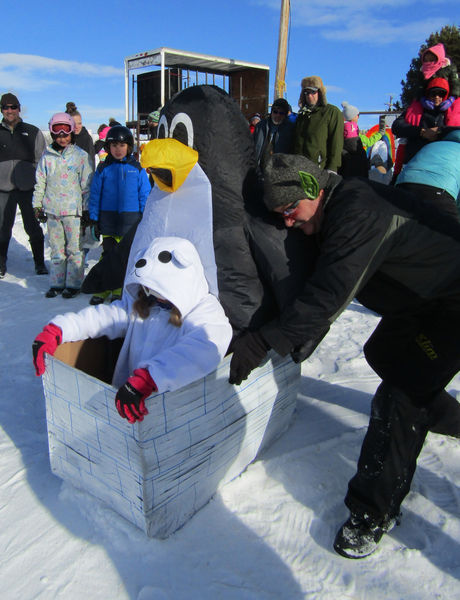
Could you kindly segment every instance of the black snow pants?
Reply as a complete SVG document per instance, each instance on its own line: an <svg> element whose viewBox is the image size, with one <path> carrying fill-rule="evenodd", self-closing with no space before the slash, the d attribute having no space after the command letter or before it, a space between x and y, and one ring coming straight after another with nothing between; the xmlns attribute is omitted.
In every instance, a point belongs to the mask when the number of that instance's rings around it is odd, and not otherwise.
<svg viewBox="0 0 460 600"><path fill-rule="evenodd" d="M409 491L416 466L416 460L422 448L427 432L431 430L460 437L460 404L443 389L460 369L460 299L452 299L448 301L439 301L420 311L396 317L384 317L364 347L365 355L369 364L383 380L373 399L369 427L363 442L356 475L350 480L345 503L352 513L366 514L377 521L399 513L401 503Z"/></svg>

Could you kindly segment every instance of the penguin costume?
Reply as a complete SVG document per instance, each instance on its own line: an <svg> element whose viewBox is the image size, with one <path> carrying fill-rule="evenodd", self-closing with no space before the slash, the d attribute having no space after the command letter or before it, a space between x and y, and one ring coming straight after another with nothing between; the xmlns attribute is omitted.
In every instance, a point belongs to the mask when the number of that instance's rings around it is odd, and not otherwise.
<svg viewBox="0 0 460 600"><path fill-rule="evenodd" d="M287 231L280 220L267 213L261 197L261 186L256 177L254 143L245 119L237 103L224 91L216 86L198 85L179 92L163 107L157 129L157 139L146 144L141 155L141 165L149 171L155 182L139 225L125 236L117 248L101 260L87 275L82 288L86 294L121 286L127 266L131 265L138 249L146 246L155 237L168 235L188 238L198 249L211 293L217 295L234 330L256 329L275 315L299 288L305 279L309 240L296 231Z"/></svg>

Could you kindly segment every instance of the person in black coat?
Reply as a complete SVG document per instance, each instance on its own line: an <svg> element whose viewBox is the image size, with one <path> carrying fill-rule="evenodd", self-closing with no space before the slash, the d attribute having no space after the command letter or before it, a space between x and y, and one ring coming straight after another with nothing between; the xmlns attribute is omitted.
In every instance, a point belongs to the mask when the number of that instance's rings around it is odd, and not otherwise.
<svg viewBox="0 0 460 600"><path fill-rule="evenodd" d="M90 164L94 171L95 167L95 154L94 141L86 128L82 124L82 117L75 104L69 101L66 105L66 112L71 116L72 116L75 122L75 144L87 152L89 156Z"/></svg>
<svg viewBox="0 0 460 600"><path fill-rule="evenodd" d="M298 155L274 154L268 161L264 173L264 200L267 208L283 219L285 225L317 238L319 253L313 273L305 279L302 291L290 300L276 319L256 330L245 332L234 340L229 383L239 384L262 362L271 347L282 356L290 354L296 363L310 356L328 331L331 324L355 297L365 306L383 317L364 347L365 358L382 380L373 399L368 431L364 440L356 474L350 482L345 502L351 514L336 536L334 549L348 558L361 558L373 552L381 538L399 519L400 505L409 491L417 460L428 431L460 437L460 404L444 390L460 368L460 222L436 206L400 189L359 178L342 179Z"/></svg>
<svg viewBox="0 0 460 600"><path fill-rule="evenodd" d="M257 166L262 169L268 156L274 153L290 153L292 149L295 124L288 119L289 103L284 98L277 98L272 105L270 115L266 118L257 123L254 132L254 139L256 154Z"/></svg>

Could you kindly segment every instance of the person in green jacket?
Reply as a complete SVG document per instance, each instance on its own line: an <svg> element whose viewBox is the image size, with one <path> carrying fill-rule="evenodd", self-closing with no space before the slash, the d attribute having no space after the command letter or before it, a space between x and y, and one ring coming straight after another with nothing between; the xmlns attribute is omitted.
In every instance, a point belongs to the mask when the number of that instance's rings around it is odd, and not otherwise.
<svg viewBox="0 0 460 600"><path fill-rule="evenodd" d="M343 146L344 121L341 111L335 106L327 103L326 90L321 78L317 76L310 76L302 79L301 86L301 92L299 100L299 110L294 133L294 153L304 155L322 168L336 172L340 166Z"/></svg>

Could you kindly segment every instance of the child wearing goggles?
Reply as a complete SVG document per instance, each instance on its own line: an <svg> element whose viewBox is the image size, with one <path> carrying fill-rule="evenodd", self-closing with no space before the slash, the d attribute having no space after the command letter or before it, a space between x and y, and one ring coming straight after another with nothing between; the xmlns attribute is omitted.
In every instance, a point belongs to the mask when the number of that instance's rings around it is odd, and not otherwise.
<svg viewBox="0 0 460 600"><path fill-rule="evenodd" d="M37 166L35 187L32 201L37 220L47 223L49 241L51 253L50 270L50 288L46 293L46 297L54 297L61 293L64 298L71 298L79 293L84 274L84 257L80 247L80 228L83 211L87 210L87 205L92 174L92 170L87 153L74 144L75 123L72 117L65 113L55 113L49 123L52 143L47 147Z"/></svg>

